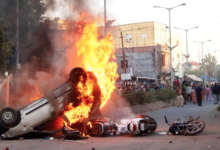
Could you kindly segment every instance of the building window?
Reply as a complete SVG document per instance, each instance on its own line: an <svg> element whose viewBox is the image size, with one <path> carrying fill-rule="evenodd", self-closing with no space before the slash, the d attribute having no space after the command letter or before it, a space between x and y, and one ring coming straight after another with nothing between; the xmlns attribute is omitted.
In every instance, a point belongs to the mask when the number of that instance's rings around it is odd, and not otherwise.
<svg viewBox="0 0 220 150"><path fill-rule="evenodd" d="M128 68L128 61L126 59L125 62L126 68ZM123 60L121 60L121 68L125 68L123 66Z"/></svg>
<svg viewBox="0 0 220 150"><path fill-rule="evenodd" d="M162 57L162 66L165 67L165 54L163 54Z"/></svg>
<svg viewBox="0 0 220 150"><path fill-rule="evenodd" d="M130 34L126 34L126 42L130 42L132 38L132 35Z"/></svg>
<svg viewBox="0 0 220 150"><path fill-rule="evenodd" d="M142 39L146 39L146 33L142 33Z"/></svg>

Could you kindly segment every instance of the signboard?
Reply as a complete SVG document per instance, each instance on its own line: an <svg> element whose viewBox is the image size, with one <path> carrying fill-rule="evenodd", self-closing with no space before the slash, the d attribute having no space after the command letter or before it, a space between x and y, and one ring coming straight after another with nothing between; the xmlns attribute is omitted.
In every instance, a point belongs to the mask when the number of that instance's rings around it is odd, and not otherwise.
<svg viewBox="0 0 220 150"><path fill-rule="evenodd" d="M129 73L122 73L121 76L121 80L131 80L131 74Z"/></svg>

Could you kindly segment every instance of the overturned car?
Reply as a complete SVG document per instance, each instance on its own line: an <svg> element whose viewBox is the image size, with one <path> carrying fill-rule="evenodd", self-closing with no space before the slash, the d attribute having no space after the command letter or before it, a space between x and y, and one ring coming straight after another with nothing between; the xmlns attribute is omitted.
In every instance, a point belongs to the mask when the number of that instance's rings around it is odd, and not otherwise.
<svg viewBox="0 0 220 150"><path fill-rule="evenodd" d="M31 132L46 133L53 133L60 132L62 129L55 131L45 131L42 127L43 125L58 116L62 116L62 113L67 105L71 103L75 106L79 105L80 102L77 98L80 94L77 89L77 84L80 82L85 83L89 74L92 79L96 82L98 81L92 72L87 72L83 69L78 67L79 68L75 68L70 72L69 79L67 82L51 93L33 102L25 108L20 110L15 110L9 107L3 108L0 112L0 134L1 138L6 139L12 138L26 134ZM96 100L99 101L100 99L100 90L96 88L95 95L97 97ZM99 107L95 107L96 110L91 111L95 112L99 111ZM95 103L101 103L97 102Z"/></svg>

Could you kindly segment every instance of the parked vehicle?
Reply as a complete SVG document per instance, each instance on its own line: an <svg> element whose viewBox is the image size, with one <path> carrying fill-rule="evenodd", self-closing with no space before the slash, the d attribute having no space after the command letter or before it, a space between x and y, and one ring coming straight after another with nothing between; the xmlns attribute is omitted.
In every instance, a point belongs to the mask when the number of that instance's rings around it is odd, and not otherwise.
<svg viewBox="0 0 220 150"><path fill-rule="evenodd" d="M171 125L168 121L166 117L167 116L163 116L165 117L165 121L170 127L168 133L170 132L171 134L176 135L194 135L198 134L204 130L205 128L205 122L201 120L198 119L201 117L199 117L195 119L191 116L182 118L182 121L176 120L178 121L174 121Z"/></svg>

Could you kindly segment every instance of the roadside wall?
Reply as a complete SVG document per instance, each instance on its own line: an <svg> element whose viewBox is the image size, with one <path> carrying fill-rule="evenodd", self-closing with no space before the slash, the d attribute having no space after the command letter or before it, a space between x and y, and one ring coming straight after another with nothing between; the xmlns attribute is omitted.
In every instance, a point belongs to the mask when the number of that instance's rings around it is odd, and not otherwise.
<svg viewBox="0 0 220 150"><path fill-rule="evenodd" d="M116 119L125 117L138 114L149 112L165 108L171 107L176 105L176 100L170 100L170 102L164 102L160 101L153 103L146 104L144 105L137 105L129 107L130 106L123 107L113 108L101 110L103 116L108 117L106 118Z"/></svg>

